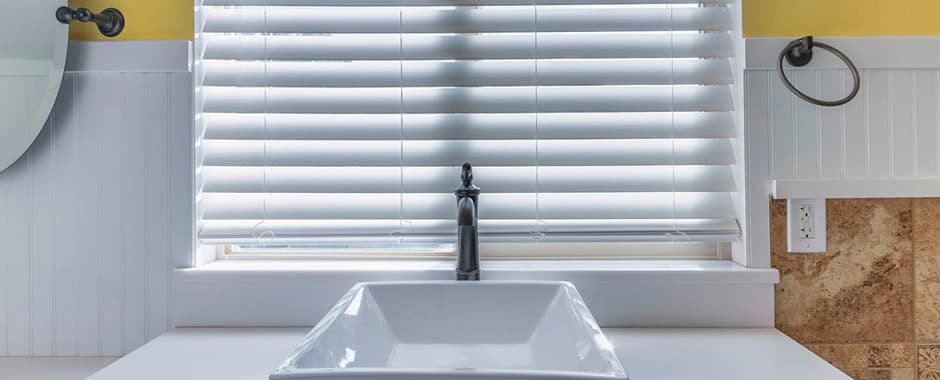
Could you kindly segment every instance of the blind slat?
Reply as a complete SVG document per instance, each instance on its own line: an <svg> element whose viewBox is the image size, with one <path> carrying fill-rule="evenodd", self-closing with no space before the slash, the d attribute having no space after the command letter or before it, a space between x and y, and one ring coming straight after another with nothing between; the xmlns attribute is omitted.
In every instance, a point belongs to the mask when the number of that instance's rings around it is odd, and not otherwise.
<svg viewBox="0 0 940 380"><path fill-rule="evenodd" d="M523 166L519 167L475 167L475 172L479 179L478 184L491 192L501 193L606 192L733 192L735 188L730 166L581 166L575 167ZM206 184L202 191L208 193L380 193L399 188L406 193L449 193L454 187L453 173L460 167L406 167L402 169L380 167L203 167Z"/></svg>
<svg viewBox="0 0 940 380"><path fill-rule="evenodd" d="M428 220L409 220L403 229L400 219L378 220L208 220L203 223L202 240L208 243L259 245L301 243L334 243L338 244L423 242L450 243L455 239L456 222L452 219ZM497 241L507 237L515 241L521 237L533 239L537 236L542 241L552 241L558 234L573 237L584 236L582 240L596 241L600 238L616 241L675 241L716 239L732 239L737 236L739 228L735 219L665 219L661 220L641 219L617 220L556 220L544 219L538 224L533 220L489 220L480 225L481 241Z"/></svg>
<svg viewBox="0 0 940 380"><path fill-rule="evenodd" d="M240 87L235 88L204 86L202 90L204 99L203 111L217 113L399 113L470 113L567 112L643 112L734 111L734 105L730 87L726 86L578 86L502 87L368 88L262 88Z"/></svg>
<svg viewBox="0 0 940 380"><path fill-rule="evenodd" d="M203 61L206 73L202 84L206 86L235 87L383 87L498 86L531 86L536 84L536 72L539 85L548 86L619 85L703 85L732 84L734 79L728 59L688 60L669 61L658 59L599 59L583 61L573 60L539 61L537 67L533 60L431 61L288 62L284 61Z"/></svg>
<svg viewBox="0 0 940 380"><path fill-rule="evenodd" d="M455 8L416 7L400 9L395 7L342 7L336 8L314 7L276 7L206 8L203 31L209 33L451 33L533 32L654 31L729 31L733 26L728 8L684 8L588 7L548 6L539 8L537 16L532 6L514 6Z"/></svg>
<svg viewBox="0 0 940 380"><path fill-rule="evenodd" d="M536 49L535 33L437 34L390 34L274 35L241 35L203 34L203 59L249 60L299 60L303 61L326 60L342 61L349 60L439 60L462 59L476 60L491 59L534 59L537 53L540 59L650 58L728 58L734 56L730 35L726 33L672 33L596 32L592 33L539 33L539 43Z"/></svg>
<svg viewBox="0 0 940 380"><path fill-rule="evenodd" d="M415 166L459 166L468 160L479 166L522 166L526 165L571 166L675 165L734 165L734 156L729 139L635 139L631 140L540 140L536 149L536 140L495 140L351 141L310 141L288 140L273 141L243 140L205 140L202 145L205 153L204 166L333 166L337 167L374 166L384 167Z"/></svg>
<svg viewBox="0 0 940 380"><path fill-rule="evenodd" d="M396 140L445 140L554 139L712 138L732 138L735 134L733 115L728 112L702 112L568 113L554 113L542 112L536 117L536 113L471 114L286 114L236 114L214 113L201 115L200 122L205 124L206 133L203 138L217 140Z"/></svg>
<svg viewBox="0 0 940 380"><path fill-rule="evenodd" d="M487 193L486 202L480 200L479 211L481 219L534 219L538 216L548 219L668 219L734 218L734 208L728 193L632 193L539 193L537 213L536 193ZM205 220L222 219L393 219L403 215L405 219L447 219L455 216L455 200L453 194L413 194L409 193L361 194L284 194L256 195L211 193L202 195L200 206Z"/></svg>

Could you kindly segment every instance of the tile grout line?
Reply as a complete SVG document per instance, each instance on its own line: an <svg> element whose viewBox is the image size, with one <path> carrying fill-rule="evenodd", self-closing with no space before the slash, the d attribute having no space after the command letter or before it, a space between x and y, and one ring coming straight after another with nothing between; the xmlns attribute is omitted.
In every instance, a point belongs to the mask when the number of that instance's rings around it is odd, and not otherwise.
<svg viewBox="0 0 940 380"><path fill-rule="evenodd" d="M891 370L912 369L916 369L915 367L907 366L903 366L899 367L835 367L843 371L858 370ZM834 364L830 363L831 365L835 366Z"/></svg>
<svg viewBox="0 0 940 380"><path fill-rule="evenodd" d="M912 331L913 351L913 355L912 362L914 366L915 374L915 378L919 377L919 340L917 332L917 310L918 288L918 272L917 235L918 237L917 224L918 213L917 211L918 203L916 199L911 199L911 243L912 265L912 296L911 313L912 323L911 327Z"/></svg>

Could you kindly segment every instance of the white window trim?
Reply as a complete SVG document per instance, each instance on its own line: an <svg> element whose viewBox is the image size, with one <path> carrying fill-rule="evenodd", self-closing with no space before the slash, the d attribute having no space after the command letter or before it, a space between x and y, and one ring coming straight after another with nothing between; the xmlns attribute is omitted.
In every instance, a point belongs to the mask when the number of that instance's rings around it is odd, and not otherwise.
<svg viewBox="0 0 940 380"><path fill-rule="evenodd" d="M736 172L739 198L738 203L743 236L732 246L730 260L663 260L483 261L484 279L551 280L572 282L584 296L601 327L774 327L774 285L780 280L778 271L770 268L769 203L771 191L766 136L754 136L745 128L744 39L740 35L741 3L733 2L733 14L737 25L735 102L738 110L738 136L735 147L739 168ZM207 247L199 248L192 230L193 248L190 252L178 252L174 262L188 264L172 272L171 306L173 325L177 327L217 326L309 326L315 324L345 291L359 281L446 280L454 277L452 261L420 260L403 262L351 261L217 260L217 251ZM193 173L197 170L194 158Z"/></svg>
<svg viewBox="0 0 940 380"><path fill-rule="evenodd" d="M746 103L748 98L745 93L746 44L743 34L743 24L742 1L731 2L733 21L735 25L734 40L734 68L735 84L733 88L733 95L737 111L735 116L737 137L734 142L735 157L737 164L734 174L737 188L736 203L741 231L741 238L733 244L732 261L749 268L770 268L770 205L769 150L766 141L762 141L759 136L754 136L747 127Z"/></svg>

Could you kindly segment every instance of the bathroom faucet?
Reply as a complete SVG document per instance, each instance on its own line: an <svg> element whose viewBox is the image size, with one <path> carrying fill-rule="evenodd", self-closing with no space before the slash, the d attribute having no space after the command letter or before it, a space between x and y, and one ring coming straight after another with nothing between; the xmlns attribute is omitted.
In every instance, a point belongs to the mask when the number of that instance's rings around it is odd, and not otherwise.
<svg viewBox="0 0 940 380"><path fill-rule="evenodd" d="M454 191L457 198L457 224L458 228L456 250L458 258L456 272L457 281L480 281L479 252L478 207L480 188L472 184L473 177L471 163L463 163L461 176L462 184Z"/></svg>

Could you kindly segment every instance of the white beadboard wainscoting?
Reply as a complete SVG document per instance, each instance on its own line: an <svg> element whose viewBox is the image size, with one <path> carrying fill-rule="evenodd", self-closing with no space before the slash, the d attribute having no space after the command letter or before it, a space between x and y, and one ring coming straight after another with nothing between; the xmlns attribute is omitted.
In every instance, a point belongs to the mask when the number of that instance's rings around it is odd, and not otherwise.
<svg viewBox="0 0 940 380"><path fill-rule="evenodd" d="M125 58L126 73L110 67L102 70L71 63L53 112L36 142L14 166L0 173L0 356L121 356L166 331L170 321L168 284L171 267L185 266L170 252L191 252L192 120L192 84L187 62L169 62L163 70L148 57ZM166 52L189 48L188 40L161 44ZM141 49L141 41L124 45ZM96 48L93 43L76 49ZM160 55L159 48L149 54Z"/></svg>
<svg viewBox="0 0 940 380"><path fill-rule="evenodd" d="M746 120L752 139L768 139L768 175L774 182L774 195L779 198L927 197L940 195L940 49L940 38L844 38L824 40L843 50L861 68L862 86L857 98L845 106L831 108L814 106L799 99L785 88L773 66L780 48L787 40L773 39L748 40L748 69L746 73ZM849 71L822 50L817 50L818 62L808 68L788 70L787 74L798 88L815 97L837 100L850 92L853 82Z"/></svg>

